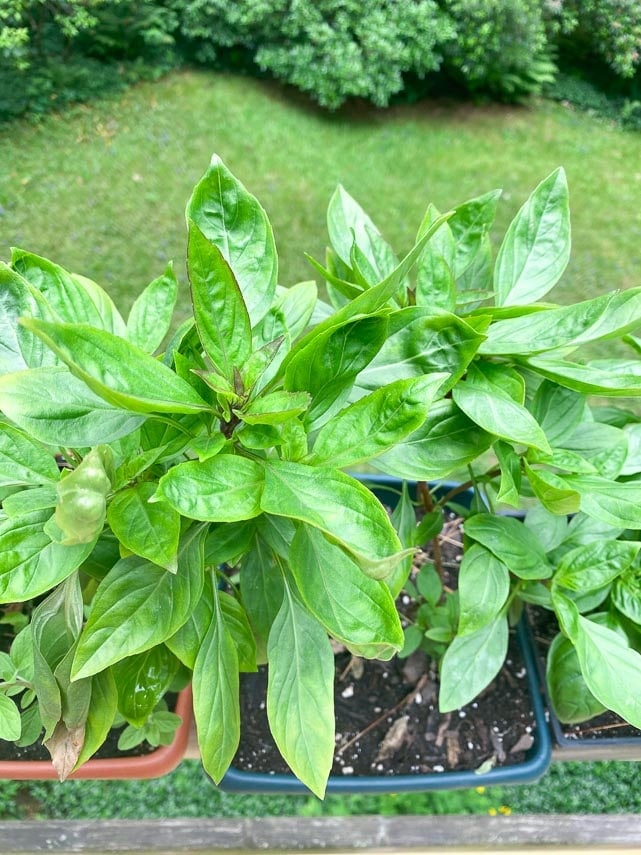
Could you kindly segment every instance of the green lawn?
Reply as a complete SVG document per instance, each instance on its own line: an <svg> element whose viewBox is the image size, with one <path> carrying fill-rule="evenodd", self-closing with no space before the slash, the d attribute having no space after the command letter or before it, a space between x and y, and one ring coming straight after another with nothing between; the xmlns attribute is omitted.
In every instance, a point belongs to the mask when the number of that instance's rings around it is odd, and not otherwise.
<svg viewBox="0 0 641 855"><path fill-rule="evenodd" d="M46 256L105 285L125 309L146 283L160 272L168 259L175 259L181 272L185 241L183 212L191 187L204 171L212 152L217 152L266 207L273 223L281 258L280 283L287 285L312 276L303 252L322 256L325 244L325 209L331 193L339 180L364 205L399 252L408 249L429 200L443 209L497 186L505 189L496 231L499 236L533 186L561 163L568 171L573 207L574 256L564 282L568 298L641 283L641 136L547 102L527 108L430 104L380 111L365 109L328 115L274 85L243 78L180 71L159 82L140 85L118 99L81 107L62 117L50 116L37 125L24 122L5 126L0 137L0 258L14 244Z"/></svg>

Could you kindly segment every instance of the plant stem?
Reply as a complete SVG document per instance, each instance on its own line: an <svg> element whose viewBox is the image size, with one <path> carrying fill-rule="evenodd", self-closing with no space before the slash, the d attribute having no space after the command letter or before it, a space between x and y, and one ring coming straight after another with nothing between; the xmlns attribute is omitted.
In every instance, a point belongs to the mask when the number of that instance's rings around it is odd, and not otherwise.
<svg viewBox="0 0 641 855"><path fill-rule="evenodd" d="M471 479L453 488L440 499L437 504L437 507L441 508L457 496L474 487L479 479ZM484 478L490 479L500 474L500 467L497 466L485 473Z"/></svg>
<svg viewBox="0 0 641 855"><path fill-rule="evenodd" d="M435 505L427 483L426 481L417 481L417 494L421 501L424 509L427 513L432 513L435 509ZM434 566L439 577L442 581L444 575L441 549L438 535L432 539L432 554Z"/></svg>

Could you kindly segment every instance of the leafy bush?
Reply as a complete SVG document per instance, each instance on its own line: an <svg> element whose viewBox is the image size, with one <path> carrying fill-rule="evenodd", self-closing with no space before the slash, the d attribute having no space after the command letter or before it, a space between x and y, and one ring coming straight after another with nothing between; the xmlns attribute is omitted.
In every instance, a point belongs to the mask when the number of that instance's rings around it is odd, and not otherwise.
<svg viewBox="0 0 641 855"><path fill-rule="evenodd" d="M456 31L456 39L447 45L445 68L472 93L482 92L504 99L513 99L525 95L540 93L544 84L553 81L555 69L547 39L540 0L443 0L442 5L452 18Z"/></svg>
<svg viewBox="0 0 641 855"><path fill-rule="evenodd" d="M334 109L353 96L367 98L380 106L387 104L391 95L403 89L403 72L411 71L422 76L438 69L441 59L441 46L455 35L446 14L431 0L377 0L365 7L355 0L300 0L290 3L280 0L246 1L230 4L216 0L206 3L197 1L187 4L183 21L183 34L199 42L198 57L211 60L216 54L217 46L243 45L253 50L255 60L260 68L312 95L321 105Z"/></svg>

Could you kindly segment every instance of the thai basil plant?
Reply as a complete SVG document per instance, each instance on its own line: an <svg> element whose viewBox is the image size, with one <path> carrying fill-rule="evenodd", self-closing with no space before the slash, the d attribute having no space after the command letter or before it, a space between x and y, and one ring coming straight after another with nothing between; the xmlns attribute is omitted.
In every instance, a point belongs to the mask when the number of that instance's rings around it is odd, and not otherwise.
<svg viewBox="0 0 641 855"><path fill-rule="evenodd" d="M410 277L406 277L391 301L386 342L357 378L352 397L371 395L385 383L443 372L447 377L423 424L372 463L379 470L402 479L418 479L425 529L438 529L443 507L467 488L474 492L469 509L464 509L464 551L456 593L444 591L438 558L406 587L419 606L417 619L406 630L405 656L419 645L441 659L440 708L453 710L473 699L496 675L506 656L509 624L519 617L524 604L535 604L553 612L559 629L548 659L548 683L559 716L573 722L608 707L641 728L641 533L641 408L641 341L632 334L641 324L641 288L610 292L566 306L544 300L560 279L570 257L570 224L567 182L560 168L538 186L511 222L494 258L490 233L501 191L492 191L458 206L427 242ZM325 278L331 302L338 312L360 300L399 264L374 222L341 186L328 207L330 247L324 264L311 260ZM408 490L394 514L404 544L416 544L415 515ZM419 240L440 218L431 204L418 231ZM436 494L434 484L453 477L462 480L461 486Z"/></svg>
<svg viewBox="0 0 641 855"><path fill-rule="evenodd" d="M128 722L124 742L134 745L144 731L160 742L172 723L158 706L167 691L191 678L198 738L205 768L218 783L234 757L239 738L239 673L269 662L267 709L273 737L291 768L316 794L323 794L334 750L332 636L358 656L389 658L403 646L403 633L394 602L411 548L404 548L386 510L360 481L342 471L388 451L422 425L449 375L443 369L390 379L350 402L357 379L386 344L396 294L425 245L446 218L437 218L406 258L337 312L325 312L312 281L280 287L274 238L265 210L216 157L189 199L187 264L193 314L175 330L170 323L179 285L170 266L142 292L125 320L101 287L27 251L13 250L10 263L1 265L0 432L0 601L17 631L11 646L0 654L0 737L24 743L42 738L63 778L93 755L115 722Z"/></svg>

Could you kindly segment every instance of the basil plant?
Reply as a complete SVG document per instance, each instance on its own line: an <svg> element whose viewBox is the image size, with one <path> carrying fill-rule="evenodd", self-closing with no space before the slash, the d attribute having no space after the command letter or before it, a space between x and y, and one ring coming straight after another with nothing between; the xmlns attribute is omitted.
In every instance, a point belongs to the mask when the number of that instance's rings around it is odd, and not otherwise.
<svg viewBox="0 0 641 855"><path fill-rule="evenodd" d="M365 400L389 383L446 373L439 395L422 424L372 463L386 474L418 481L425 512L424 531L439 531L443 508L466 490L474 491L463 529L464 552L456 595L444 593L438 558L405 588L419 603L418 619L406 628L405 656L420 646L441 658L440 708L449 712L472 700L495 677L507 654L508 628L528 603L548 610L559 628L548 658L548 685L560 718L576 722L607 708L641 728L641 470L641 341L633 333L641 324L641 287L606 293L568 305L544 301L563 273L570 256L570 223L567 181L563 169L557 169L534 190L509 226L494 257L490 235L501 191L492 191L464 203L426 240L411 277L404 277L391 302L386 341L356 379L353 396ZM324 278L332 303L339 314L366 298L399 265L394 253L370 217L341 186L331 200L328 213L330 244L325 262L311 261ZM404 545L416 542L416 524L408 489L395 513ZM419 242L442 219L431 204L418 230ZM456 477L463 483L445 490L438 483Z"/></svg>
<svg viewBox="0 0 641 855"><path fill-rule="evenodd" d="M267 712L274 739L295 774L320 796L324 791L334 749L332 636L355 655L388 659L404 645L394 599L403 583L408 548L404 548L385 508L359 480L341 471L387 452L426 422L432 401L443 394L444 370L391 379L363 395L353 396L354 384L387 342L393 299L418 256L445 218L436 219L414 249L375 285L336 312L319 302L314 282L279 287L275 240L265 211L216 156L189 200L187 264L193 315L173 330L172 314L179 285L170 266L143 291L125 320L102 288L30 252L14 249L9 264L1 264L0 433L0 601L17 631L11 646L0 654L0 737L20 742L43 738L63 778L93 755L116 720L145 729L167 690L191 678L199 743L206 771L219 783L240 741L239 674L269 662Z"/></svg>

